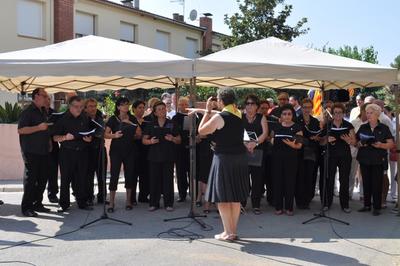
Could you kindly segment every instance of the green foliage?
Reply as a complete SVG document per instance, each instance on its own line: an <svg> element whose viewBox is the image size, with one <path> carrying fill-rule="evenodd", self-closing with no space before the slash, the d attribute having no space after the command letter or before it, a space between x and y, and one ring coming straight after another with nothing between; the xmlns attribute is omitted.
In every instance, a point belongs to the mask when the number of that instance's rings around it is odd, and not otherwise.
<svg viewBox="0 0 400 266"><path fill-rule="evenodd" d="M287 24L287 19L291 14L293 7L292 5L285 5L283 0L245 0L243 1L237 0L239 5L240 13L235 13L232 17L225 16L224 20L232 32L231 36L222 37L223 44L225 48L269 37L276 37L285 40L290 41L299 36L308 32L309 28L302 28L307 22L307 18L303 18L292 27ZM282 7L276 16L275 12L278 6Z"/></svg>
<svg viewBox="0 0 400 266"><path fill-rule="evenodd" d="M367 48L362 48L361 50L356 46L352 47L347 45L343 46L338 49L332 48L331 47L327 48L325 45L322 50L322 51L328 53L358 60L375 64L378 64L377 55L378 57L378 52L376 51L375 50L373 46L365 47Z"/></svg>
<svg viewBox="0 0 400 266"><path fill-rule="evenodd" d="M400 55L398 55L394 60L394 62L390 64L391 67L396 68L400 70Z"/></svg>
<svg viewBox="0 0 400 266"><path fill-rule="evenodd" d="M107 115L107 117L109 117L113 115L115 110L115 99L113 99L112 95L107 95L104 99L103 104L101 108L102 113Z"/></svg>
<svg viewBox="0 0 400 266"><path fill-rule="evenodd" d="M18 120L22 111L22 108L16 103L13 105L8 102L5 102L4 108L3 106L0 106L0 123L8 123L6 124L16 123Z"/></svg>

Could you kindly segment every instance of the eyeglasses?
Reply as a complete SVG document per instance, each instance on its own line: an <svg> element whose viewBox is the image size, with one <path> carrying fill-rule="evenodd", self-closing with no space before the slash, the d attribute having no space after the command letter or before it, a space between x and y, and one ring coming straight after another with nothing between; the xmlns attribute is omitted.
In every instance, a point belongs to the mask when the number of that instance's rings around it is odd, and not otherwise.
<svg viewBox="0 0 400 266"><path fill-rule="evenodd" d="M282 112L281 115L284 116L290 116L293 114L290 112Z"/></svg>
<svg viewBox="0 0 400 266"><path fill-rule="evenodd" d="M244 104L249 105L256 105L256 103L254 102L247 102Z"/></svg>

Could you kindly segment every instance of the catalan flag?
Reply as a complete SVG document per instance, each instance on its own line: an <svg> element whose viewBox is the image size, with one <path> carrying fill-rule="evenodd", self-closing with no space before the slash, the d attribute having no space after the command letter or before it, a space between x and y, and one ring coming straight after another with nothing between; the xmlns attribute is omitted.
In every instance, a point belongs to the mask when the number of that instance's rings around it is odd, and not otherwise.
<svg viewBox="0 0 400 266"><path fill-rule="evenodd" d="M313 116L318 116L322 114L322 94L320 90L309 90L308 94L309 98L313 101Z"/></svg>

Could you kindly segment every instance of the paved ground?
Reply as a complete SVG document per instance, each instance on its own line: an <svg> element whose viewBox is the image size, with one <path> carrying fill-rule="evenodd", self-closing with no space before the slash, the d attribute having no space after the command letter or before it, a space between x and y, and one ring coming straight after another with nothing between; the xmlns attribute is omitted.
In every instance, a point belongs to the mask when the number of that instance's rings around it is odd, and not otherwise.
<svg viewBox="0 0 400 266"><path fill-rule="evenodd" d="M132 222L132 226L123 225L107 219L78 231L53 238L46 237L66 233L77 229L84 223L100 217L102 210L101 206L96 206L94 211L82 211L73 206L70 212L62 215L55 212L57 206L48 204L53 212L36 218L25 218L20 215L19 206L22 192L1 192L0 197L5 203L0 209L0 262L10 261L9 265L136 265L305 265L400 265L400 218L386 210L378 217L354 211L350 214L344 214L336 203L328 215L350 222L350 226L324 220L320 220L307 225L302 225L303 221L311 217L320 205L316 200L312 205L312 210L304 211L296 211L295 216L275 216L271 207L263 206L263 214L259 216L247 212L241 216L239 228L241 240L235 243L227 243L214 240L213 235L221 231L221 223L218 215L215 211L202 219L209 227L206 232L188 220L176 222L163 222L164 219L188 214L189 203L175 204L176 212L168 213L162 209L150 214L147 210L147 205L142 204L130 211L124 211L124 193L118 193L117 209L112 217ZM159 234L168 230L185 226L187 231L178 230L173 234ZM353 211L362 205L357 201L351 201ZM193 238L202 237L196 240L177 236L190 233ZM123 191L121 184L118 191Z"/></svg>

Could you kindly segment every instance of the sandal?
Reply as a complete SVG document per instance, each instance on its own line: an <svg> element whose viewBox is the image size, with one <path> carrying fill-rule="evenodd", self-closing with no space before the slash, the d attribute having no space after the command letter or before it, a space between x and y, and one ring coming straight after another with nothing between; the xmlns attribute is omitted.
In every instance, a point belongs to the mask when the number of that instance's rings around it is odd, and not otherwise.
<svg viewBox="0 0 400 266"><path fill-rule="evenodd" d="M153 206L152 206L148 208L148 211L152 212L158 209L157 207Z"/></svg>
<svg viewBox="0 0 400 266"><path fill-rule="evenodd" d="M174 208L169 206L170 207L167 207L165 208L167 212L171 212L174 211Z"/></svg>
<svg viewBox="0 0 400 266"><path fill-rule="evenodd" d="M205 214L209 214L210 212L210 210L206 209L204 209L203 212Z"/></svg>
<svg viewBox="0 0 400 266"><path fill-rule="evenodd" d="M281 210L276 210L275 213L275 215L282 215L283 213L283 211Z"/></svg>
<svg viewBox="0 0 400 266"><path fill-rule="evenodd" d="M293 216L294 215L293 211L287 210L286 209L286 214L289 216Z"/></svg>
<svg viewBox="0 0 400 266"><path fill-rule="evenodd" d="M258 208L253 208L253 213L256 215L260 215L262 213L260 209Z"/></svg>
<svg viewBox="0 0 400 266"><path fill-rule="evenodd" d="M196 207L201 207L202 206L202 202L201 201L197 201L196 203Z"/></svg>

